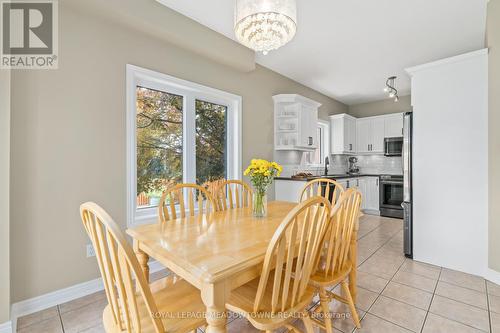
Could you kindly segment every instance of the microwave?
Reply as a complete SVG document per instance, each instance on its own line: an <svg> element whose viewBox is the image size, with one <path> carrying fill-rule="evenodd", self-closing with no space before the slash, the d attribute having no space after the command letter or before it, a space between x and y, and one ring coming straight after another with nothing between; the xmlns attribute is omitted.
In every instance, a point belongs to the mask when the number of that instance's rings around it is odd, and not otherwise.
<svg viewBox="0 0 500 333"><path fill-rule="evenodd" d="M403 137L394 137L392 138L385 138L384 141L384 155L387 156L400 156L402 155L403 145Z"/></svg>

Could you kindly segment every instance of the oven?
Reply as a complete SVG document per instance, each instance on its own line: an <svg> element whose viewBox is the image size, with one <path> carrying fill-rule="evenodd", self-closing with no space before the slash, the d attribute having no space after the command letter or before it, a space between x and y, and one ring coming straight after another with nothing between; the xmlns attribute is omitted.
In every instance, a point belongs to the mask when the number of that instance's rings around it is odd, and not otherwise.
<svg viewBox="0 0 500 333"><path fill-rule="evenodd" d="M380 215L382 216L398 218L403 218L403 209L401 205L403 201L403 176L397 175L380 175L380 194L379 198L380 202Z"/></svg>
<svg viewBox="0 0 500 333"><path fill-rule="evenodd" d="M403 144L403 137L395 137L391 138L385 138L384 141L384 155L387 156L402 156Z"/></svg>

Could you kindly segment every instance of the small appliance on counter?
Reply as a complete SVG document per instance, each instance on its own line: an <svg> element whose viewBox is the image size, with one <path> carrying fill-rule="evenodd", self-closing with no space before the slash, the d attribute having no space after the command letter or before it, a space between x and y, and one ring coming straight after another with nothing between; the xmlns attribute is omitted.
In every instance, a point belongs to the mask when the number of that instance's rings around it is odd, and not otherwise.
<svg viewBox="0 0 500 333"><path fill-rule="evenodd" d="M348 162L349 163L348 170L348 174L352 175L356 175L359 174L359 168L356 163L358 162L358 161L357 157L349 157Z"/></svg>

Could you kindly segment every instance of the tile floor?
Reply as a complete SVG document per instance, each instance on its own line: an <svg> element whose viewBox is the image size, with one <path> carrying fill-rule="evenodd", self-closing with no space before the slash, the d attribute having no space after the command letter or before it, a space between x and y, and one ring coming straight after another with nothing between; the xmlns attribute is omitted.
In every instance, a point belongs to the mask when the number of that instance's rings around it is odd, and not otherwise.
<svg viewBox="0 0 500 333"><path fill-rule="evenodd" d="M400 332L422 332L426 333L449 332L455 333L466 332L485 332L500 333L500 287L478 277L406 259L402 254L402 220L370 216L364 216L360 222L358 257L358 296L357 305L363 327L355 332L383 333ZM104 332L101 322L102 311L106 305L104 292L100 292L23 317L18 319L18 332L69 333L97 333ZM228 323L228 332L257 332L245 319L234 319ZM346 333L355 331L351 319L335 319L334 328L336 333ZM345 305L333 301L331 311L337 313L348 313ZM164 276L166 271L155 273L153 279Z"/></svg>

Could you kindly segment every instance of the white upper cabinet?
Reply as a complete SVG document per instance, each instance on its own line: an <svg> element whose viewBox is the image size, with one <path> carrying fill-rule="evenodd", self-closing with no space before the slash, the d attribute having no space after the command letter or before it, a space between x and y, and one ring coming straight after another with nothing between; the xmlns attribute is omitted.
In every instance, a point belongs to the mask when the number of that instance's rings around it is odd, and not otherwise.
<svg viewBox="0 0 500 333"><path fill-rule="evenodd" d="M384 117L371 117L367 118L361 118L356 120L357 146L357 153L361 154L365 154L369 153L374 154L380 154L384 152L384 125L385 127Z"/></svg>
<svg viewBox="0 0 500 333"><path fill-rule="evenodd" d="M307 151L316 149L317 145L318 108L322 105L321 104L302 96L294 94L283 94L273 96L274 103L275 125L275 150L292 150Z"/></svg>
<svg viewBox="0 0 500 333"><path fill-rule="evenodd" d="M356 154L356 118L346 114L340 114L336 115L330 116L330 120L331 124L330 128L331 146L331 154Z"/></svg>
<svg viewBox="0 0 500 333"><path fill-rule="evenodd" d="M397 114L392 114L384 117L385 121L385 132L384 136L387 138L394 137L399 137L403 136L403 116L402 112Z"/></svg>

